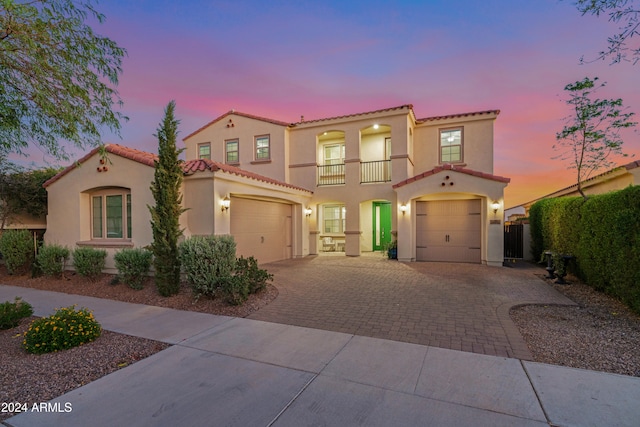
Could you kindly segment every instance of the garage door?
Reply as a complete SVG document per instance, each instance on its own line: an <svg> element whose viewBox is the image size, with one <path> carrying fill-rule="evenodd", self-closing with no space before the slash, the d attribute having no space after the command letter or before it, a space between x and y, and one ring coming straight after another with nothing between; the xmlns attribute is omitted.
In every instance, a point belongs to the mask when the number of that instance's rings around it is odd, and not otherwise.
<svg viewBox="0 0 640 427"><path fill-rule="evenodd" d="M234 237L237 247L237 256L255 257L260 264L291 258L292 254L291 224L292 214L292 205L276 202L235 197L231 197L230 218L231 233Z"/></svg>
<svg viewBox="0 0 640 427"><path fill-rule="evenodd" d="M416 203L416 259L420 261L433 261L479 263L481 259L481 200L429 201Z"/></svg>

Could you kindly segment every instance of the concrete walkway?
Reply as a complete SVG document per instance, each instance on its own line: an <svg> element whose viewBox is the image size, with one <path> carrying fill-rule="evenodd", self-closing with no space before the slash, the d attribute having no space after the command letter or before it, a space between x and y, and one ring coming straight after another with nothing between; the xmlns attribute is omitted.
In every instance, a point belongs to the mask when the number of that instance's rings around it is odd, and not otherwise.
<svg viewBox="0 0 640 427"><path fill-rule="evenodd" d="M386 259L380 254L355 258L340 256L321 256L290 260L268 264L267 269L274 274L279 293L277 300L248 317L253 319L413 343L490 355L532 360L532 356L509 315L509 308L519 304L575 304L536 276L546 271L526 263L515 264L516 268L492 267L470 264L434 263L402 263Z"/></svg>
<svg viewBox="0 0 640 427"><path fill-rule="evenodd" d="M600 373L518 360L288 325L173 310L94 298L0 285L0 302L20 296L33 305L37 316L51 315L55 308L75 304L91 309L104 329L164 341L174 346L53 400L69 412L27 412L6 420L5 426L301 426L319 425L340 426L360 425L375 426L633 426L640 420L640 378Z"/></svg>

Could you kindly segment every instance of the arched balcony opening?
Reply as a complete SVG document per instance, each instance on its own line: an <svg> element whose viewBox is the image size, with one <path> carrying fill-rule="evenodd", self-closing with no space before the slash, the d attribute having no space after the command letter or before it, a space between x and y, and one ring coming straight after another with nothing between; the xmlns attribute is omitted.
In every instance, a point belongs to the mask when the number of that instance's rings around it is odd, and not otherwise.
<svg viewBox="0 0 640 427"><path fill-rule="evenodd" d="M345 184L345 133L342 131L327 131L317 135L317 159L319 159L317 170L317 186Z"/></svg>
<svg viewBox="0 0 640 427"><path fill-rule="evenodd" d="M360 183L372 183L387 182L391 181L391 126L380 124L374 124L360 130Z"/></svg>

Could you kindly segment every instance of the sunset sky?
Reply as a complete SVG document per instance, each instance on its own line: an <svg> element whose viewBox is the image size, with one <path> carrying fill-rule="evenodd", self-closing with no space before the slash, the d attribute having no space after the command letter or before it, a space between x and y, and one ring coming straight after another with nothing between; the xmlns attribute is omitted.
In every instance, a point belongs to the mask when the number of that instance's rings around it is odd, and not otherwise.
<svg viewBox="0 0 640 427"><path fill-rule="evenodd" d="M570 1L547 0L345 1L280 1L112 0L99 2L97 9L106 15L106 22L95 30L113 39L128 51L118 89L129 121L123 124L122 139L107 133L105 140L157 153L157 140L153 137L167 102L176 99L181 138L230 109L294 123L304 114L306 120L412 104L418 118L491 109L502 110L495 124L495 174L512 178L506 193L505 208L517 205L573 183L573 177L564 164L552 158L555 135L570 112L562 101L564 85L589 76L608 82L599 97L622 97L630 110L640 114L640 64L609 65L609 60L580 65L579 57L594 58L617 27L604 17L581 16ZM624 150L640 158L640 133L627 133Z"/></svg>

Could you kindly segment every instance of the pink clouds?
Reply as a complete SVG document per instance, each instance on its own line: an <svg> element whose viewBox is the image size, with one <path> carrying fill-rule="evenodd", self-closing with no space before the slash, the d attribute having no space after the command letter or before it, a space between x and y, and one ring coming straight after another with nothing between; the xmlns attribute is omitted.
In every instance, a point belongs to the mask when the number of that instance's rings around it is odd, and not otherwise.
<svg viewBox="0 0 640 427"><path fill-rule="evenodd" d="M638 68L624 64L613 67L601 62L579 66L579 56L597 52L613 29L607 20L581 16L570 3L551 0L532 2L501 0L493 2L395 2L391 8L386 2L306 2L289 4L278 2L201 2L189 0L180 3L142 0L134 2L111 0L98 7L107 14L107 24L99 29L128 49L119 91L125 103L123 111L132 119L123 125L123 145L155 152L154 134L165 104L175 98L183 136L231 109L285 121L298 121L302 115L309 119L373 110L408 103L413 104L419 117L489 109L501 109L495 128L495 174L513 178L507 190L507 207L546 194L570 183L570 177L563 165L551 159L556 135L567 112L560 98L566 84L590 74L610 83L601 96L621 96L634 111L640 112ZM627 150L640 154L638 134L629 135ZM119 142L112 134L105 139Z"/></svg>

